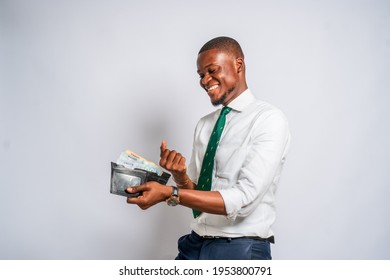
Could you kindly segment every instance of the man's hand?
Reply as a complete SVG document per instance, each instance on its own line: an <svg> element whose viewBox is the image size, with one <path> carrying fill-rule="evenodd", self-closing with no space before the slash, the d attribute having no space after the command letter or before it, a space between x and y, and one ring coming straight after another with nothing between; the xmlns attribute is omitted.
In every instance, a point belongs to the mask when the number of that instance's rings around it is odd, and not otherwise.
<svg viewBox="0 0 390 280"><path fill-rule="evenodd" d="M187 179L186 174L186 159L179 153L174 150L171 150L167 149L167 145L165 140L163 140L161 144L160 151L160 163L159 161L160 166L172 173L173 176L176 182L182 182L186 180Z"/></svg>
<svg viewBox="0 0 390 280"><path fill-rule="evenodd" d="M138 205L141 209L145 210L154 205L160 202L164 201L171 195L172 191L172 187L163 185L157 182L151 181L136 187L131 187L127 188L127 192L132 193L142 192L142 196L127 198L127 203L134 204Z"/></svg>

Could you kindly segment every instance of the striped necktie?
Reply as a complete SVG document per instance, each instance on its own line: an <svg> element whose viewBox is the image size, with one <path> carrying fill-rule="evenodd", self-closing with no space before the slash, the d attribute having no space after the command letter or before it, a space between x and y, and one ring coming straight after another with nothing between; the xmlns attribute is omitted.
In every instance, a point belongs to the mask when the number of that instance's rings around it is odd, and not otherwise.
<svg viewBox="0 0 390 280"><path fill-rule="evenodd" d="M219 143L220 138L224 128L226 120L226 116L232 109L228 107L224 107L221 111L220 115L215 125L212 133L209 140L205 155L203 161L201 170L200 175L196 189L204 191L210 191L212 183L212 177L214 162L215 153ZM194 218L198 217L201 213L201 212L197 210L193 210Z"/></svg>

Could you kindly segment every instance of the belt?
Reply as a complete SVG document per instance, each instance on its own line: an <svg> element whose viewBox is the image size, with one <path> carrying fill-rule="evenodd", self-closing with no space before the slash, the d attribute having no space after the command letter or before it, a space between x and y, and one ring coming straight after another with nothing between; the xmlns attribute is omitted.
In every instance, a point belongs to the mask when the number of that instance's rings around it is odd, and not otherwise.
<svg viewBox="0 0 390 280"><path fill-rule="evenodd" d="M256 240L267 241L271 243L275 243L275 239L274 236L271 236L267 238L263 238L256 236L251 236L233 237L229 237L213 236L209 236L205 235L207 236L201 236L202 238L207 239L215 239L226 240L243 239L252 239Z"/></svg>

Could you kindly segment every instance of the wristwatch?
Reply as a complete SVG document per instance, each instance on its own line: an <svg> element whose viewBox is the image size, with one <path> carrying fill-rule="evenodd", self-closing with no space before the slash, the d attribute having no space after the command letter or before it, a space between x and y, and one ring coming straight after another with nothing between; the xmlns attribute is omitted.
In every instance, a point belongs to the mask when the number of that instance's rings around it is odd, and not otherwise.
<svg viewBox="0 0 390 280"><path fill-rule="evenodd" d="M169 206L175 206L179 204L180 203L179 194L179 190L177 186L172 186L173 190L172 188L172 193L171 195L166 201Z"/></svg>

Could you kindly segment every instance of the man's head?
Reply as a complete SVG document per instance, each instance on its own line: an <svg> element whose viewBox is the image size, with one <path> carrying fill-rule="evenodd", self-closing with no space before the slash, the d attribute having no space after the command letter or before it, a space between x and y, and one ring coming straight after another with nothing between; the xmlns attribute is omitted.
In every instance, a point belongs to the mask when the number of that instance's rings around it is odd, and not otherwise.
<svg viewBox="0 0 390 280"><path fill-rule="evenodd" d="M229 37L225 37L224 36L220 37L217 37L213 39L212 39L203 45L198 54L199 54L205 51L213 49L217 49L233 55L236 57L240 57L244 58L244 55L240 45L239 44L235 39Z"/></svg>
<svg viewBox="0 0 390 280"><path fill-rule="evenodd" d="M240 46L236 40L228 37L217 37L206 43L200 50L198 54L197 65L200 82L201 87L205 89L209 96L213 105L218 105L223 104L224 106L228 105L231 101L247 89L245 74L245 70L244 55Z"/></svg>

